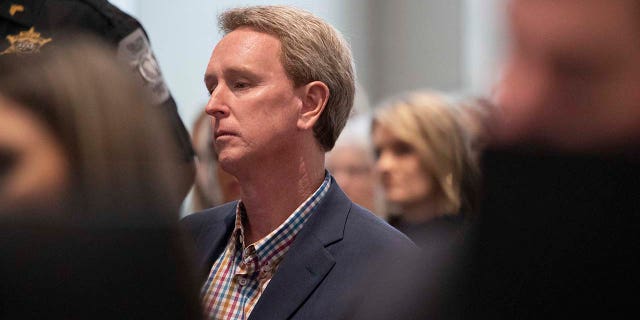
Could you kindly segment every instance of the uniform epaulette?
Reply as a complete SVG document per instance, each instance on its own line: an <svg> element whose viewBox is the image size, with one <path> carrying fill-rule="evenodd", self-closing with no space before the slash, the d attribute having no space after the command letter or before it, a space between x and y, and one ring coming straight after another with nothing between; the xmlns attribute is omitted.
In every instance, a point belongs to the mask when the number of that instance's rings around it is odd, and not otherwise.
<svg viewBox="0 0 640 320"><path fill-rule="evenodd" d="M105 0L80 0L95 9L109 21L113 29L112 31L114 38L121 39L130 34L137 29L142 27L137 20Z"/></svg>

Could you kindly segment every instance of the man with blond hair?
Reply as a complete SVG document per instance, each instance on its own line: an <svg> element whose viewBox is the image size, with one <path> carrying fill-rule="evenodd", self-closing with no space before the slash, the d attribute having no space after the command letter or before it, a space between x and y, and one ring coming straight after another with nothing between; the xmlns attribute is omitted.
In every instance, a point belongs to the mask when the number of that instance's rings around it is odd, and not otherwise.
<svg viewBox="0 0 640 320"><path fill-rule="evenodd" d="M241 200L188 216L183 222L196 243L197 257L207 276L202 289L203 306L208 319L334 319L343 317L350 306L353 289L363 282L360 275L385 259L397 259L416 249L410 240L363 208L350 201L324 167L325 152L331 150L350 113L355 93L353 63L349 48L339 32L322 20L305 11L282 6L235 8L220 15L220 25L225 35L214 49L205 74L205 84L211 96L205 111L211 116L216 148L222 168L237 178L241 187Z"/></svg>

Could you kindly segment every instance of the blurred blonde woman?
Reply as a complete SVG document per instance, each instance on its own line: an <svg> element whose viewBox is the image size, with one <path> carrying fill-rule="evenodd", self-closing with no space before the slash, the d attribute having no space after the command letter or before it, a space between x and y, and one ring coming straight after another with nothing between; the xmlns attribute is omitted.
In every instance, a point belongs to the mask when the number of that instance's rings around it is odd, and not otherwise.
<svg viewBox="0 0 640 320"><path fill-rule="evenodd" d="M392 100L378 108L372 123L373 143L377 160L376 167L380 175L391 216L390 223L420 244L420 239L428 234L430 229L442 227L456 229L464 225L465 218L473 214L477 190L478 170L472 154L466 132L462 127L455 108L449 104L445 98L435 93L425 92L413 92Z"/></svg>

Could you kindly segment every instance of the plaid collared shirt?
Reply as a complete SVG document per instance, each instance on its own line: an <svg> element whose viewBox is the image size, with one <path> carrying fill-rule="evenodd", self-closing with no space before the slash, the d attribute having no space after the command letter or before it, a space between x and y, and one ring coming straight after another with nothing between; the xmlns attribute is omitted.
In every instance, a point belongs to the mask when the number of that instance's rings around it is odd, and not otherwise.
<svg viewBox="0 0 640 320"><path fill-rule="evenodd" d="M223 253L215 262L212 267L209 276L202 289L202 297L205 316L210 319L247 319L262 294L276 271L282 259L305 222L317 205L326 194L330 186L330 175L325 172L325 179L321 186L290 215L279 227L263 238L245 248L243 223L246 219L246 212L241 202L237 205L235 227Z"/></svg>

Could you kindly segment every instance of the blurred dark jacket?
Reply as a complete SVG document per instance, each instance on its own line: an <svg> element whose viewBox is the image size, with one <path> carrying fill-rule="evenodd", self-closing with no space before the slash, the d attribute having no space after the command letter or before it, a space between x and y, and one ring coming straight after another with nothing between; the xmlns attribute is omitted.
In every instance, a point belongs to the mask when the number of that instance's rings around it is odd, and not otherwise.
<svg viewBox="0 0 640 320"><path fill-rule="evenodd" d="M197 287L189 254L185 253L181 238L175 224L167 224L156 219L155 214L146 212L149 217L145 223L120 218L94 219L78 214L74 220L57 218L54 212L7 212L0 209L0 319L199 319L202 315L197 292Z"/></svg>
<svg viewBox="0 0 640 320"><path fill-rule="evenodd" d="M348 319L540 319L586 315L590 317L620 318L624 315L638 314L634 293L640 284L640 195L640 159L638 151L624 154L583 154L554 152L531 146L523 146L488 150L483 157L484 193L480 213L461 246L447 240L453 236L449 233L434 234L416 267L394 266L387 272L388 284L366 293L362 304L355 307L354 314L365 315Z"/></svg>

